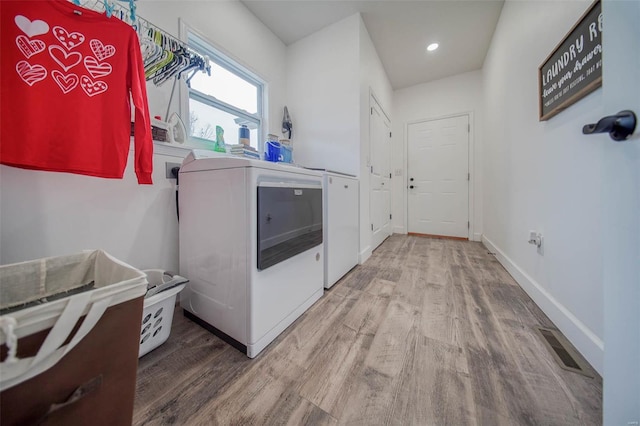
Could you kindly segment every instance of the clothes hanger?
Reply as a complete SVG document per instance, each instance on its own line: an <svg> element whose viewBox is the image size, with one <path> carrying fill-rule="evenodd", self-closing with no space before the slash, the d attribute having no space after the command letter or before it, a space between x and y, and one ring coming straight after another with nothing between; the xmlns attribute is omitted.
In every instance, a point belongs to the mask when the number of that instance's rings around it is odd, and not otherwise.
<svg viewBox="0 0 640 426"><path fill-rule="evenodd" d="M156 72L169 63L170 63L173 58L173 54L171 51L164 48L165 44L165 35L159 31L153 30L154 34L153 39L162 49L162 56L158 60L151 64L149 69L145 71L145 75L147 80L151 79Z"/></svg>
<svg viewBox="0 0 640 426"><path fill-rule="evenodd" d="M185 57L177 53L172 61L160 70L153 76L153 80L154 84L158 85L162 84L176 75L179 71L185 64Z"/></svg>
<svg viewBox="0 0 640 426"><path fill-rule="evenodd" d="M175 77L179 79L187 72L194 70L187 80L187 85L197 71L205 71L210 75L211 70L208 59L190 49L182 42L169 35L142 18L137 17L135 0L119 0L123 2L128 1L128 8L110 0L70 0L74 5L98 12L104 11L106 16L122 20L132 26L138 35L146 80L153 80L154 84L160 85Z"/></svg>
<svg viewBox="0 0 640 426"><path fill-rule="evenodd" d="M180 74L184 70L194 65L191 59L193 56L186 47L176 40L171 37L165 37L164 44L173 54L173 59L167 64L160 69L156 70L153 74L149 76L149 79L153 79L154 84L159 85L164 83L175 76Z"/></svg>
<svg viewBox="0 0 640 426"><path fill-rule="evenodd" d="M157 60L161 58L163 51L163 49L159 46L155 40L155 30L151 27L146 28L146 33L142 38L144 41L146 58L144 60L144 65L145 69L151 67Z"/></svg>
<svg viewBox="0 0 640 426"><path fill-rule="evenodd" d="M115 5L115 3L113 4L109 4L107 0L103 0L103 3L105 11L106 16L109 18L112 16Z"/></svg>

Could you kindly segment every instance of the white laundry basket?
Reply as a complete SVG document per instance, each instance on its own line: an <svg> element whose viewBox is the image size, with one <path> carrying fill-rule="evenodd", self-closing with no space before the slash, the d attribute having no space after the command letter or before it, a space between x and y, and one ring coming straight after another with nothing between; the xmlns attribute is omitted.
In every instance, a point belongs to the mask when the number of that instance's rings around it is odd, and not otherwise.
<svg viewBox="0 0 640 426"><path fill-rule="evenodd" d="M186 279L177 275L168 274L163 270L145 270L149 284L149 294L156 289L160 289L160 291L144 299L144 305L140 336L140 342L139 357L141 357L162 344L167 340L170 334L174 310L177 294L185 287ZM162 290L163 287L168 289Z"/></svg>

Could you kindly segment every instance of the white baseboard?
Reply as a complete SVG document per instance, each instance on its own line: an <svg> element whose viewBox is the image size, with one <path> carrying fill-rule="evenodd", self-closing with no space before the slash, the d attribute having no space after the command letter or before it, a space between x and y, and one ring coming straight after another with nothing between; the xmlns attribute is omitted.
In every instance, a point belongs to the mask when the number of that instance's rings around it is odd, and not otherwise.
<svg viewBox="0 0 640 426"><path fill-rule="evenodd" d="M408 234L403 226L394 226L393 229L393 233L396 234Z"/></svg>
<svg viewBox="0 0 640 426"><path fill-rule="evenodd" d="M407 235L408 231L403 227L398 226L393 228L393 233L398 234L402 234ZM482 241L482 234L480 233L474 233L472 237L472 241L478 241L478 242Z"/></svg>
<svg viewBox="0 0 640 426"><path fill-rule="evenodd" d="M363 264L364 263L371 257L372 253L371 247L369 246L367 246L364 250L359 253L359 264Z"/></svg>
<svg viewBox="0 0 640 426"><path fill-rule="evenodd" d="M482 241L489 251L495 254L497 259L515 280L542 310L594 368L599 374L603 375L604 342L597 336L545 289L519 267L501 250L483 234Z"/></svg>

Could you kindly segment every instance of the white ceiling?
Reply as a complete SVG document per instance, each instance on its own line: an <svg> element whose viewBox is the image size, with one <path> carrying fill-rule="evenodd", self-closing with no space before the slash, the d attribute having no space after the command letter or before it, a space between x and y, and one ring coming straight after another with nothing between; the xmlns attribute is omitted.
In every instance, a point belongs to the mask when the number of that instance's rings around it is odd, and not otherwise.
<svg viewBox="0 0 640 426"><path fill-rule="evenodd" d="M362 13L362 17L394 90L481 68L505 0L415 0L411 1L395 0L380 1L372 0L351 1L325 0L240 0L250 11L287 45L291 44L329 25L358 12ZM426 45L432 42L440 43L440 48L434 52L426 53Z"/></svg>

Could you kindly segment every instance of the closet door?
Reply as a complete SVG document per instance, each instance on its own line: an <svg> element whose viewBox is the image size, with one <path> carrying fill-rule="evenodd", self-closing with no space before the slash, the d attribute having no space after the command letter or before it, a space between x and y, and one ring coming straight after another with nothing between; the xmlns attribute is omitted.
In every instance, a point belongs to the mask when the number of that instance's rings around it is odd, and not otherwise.
<svg viewBox="0 0 640 426"><path fill-rule="evenodd" d="M370 211L372 235L371 247L372 251L381 244L391 233L391 168L390 164L391 146L391 136L390 123L384 112L375 99L371 96L370 135L370 151L371 155L370 182Z"/></svg>

